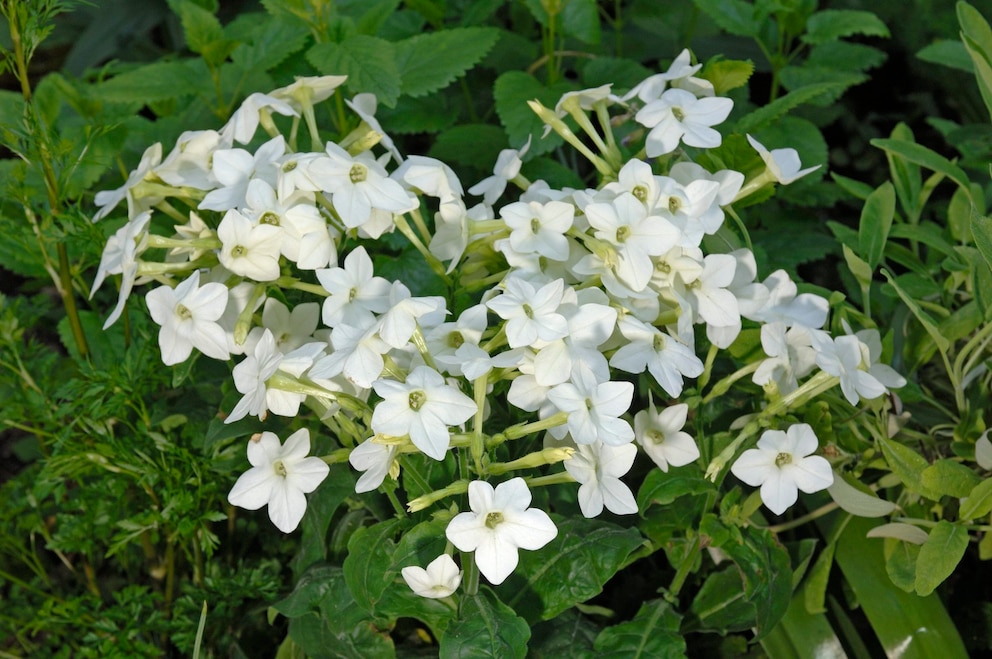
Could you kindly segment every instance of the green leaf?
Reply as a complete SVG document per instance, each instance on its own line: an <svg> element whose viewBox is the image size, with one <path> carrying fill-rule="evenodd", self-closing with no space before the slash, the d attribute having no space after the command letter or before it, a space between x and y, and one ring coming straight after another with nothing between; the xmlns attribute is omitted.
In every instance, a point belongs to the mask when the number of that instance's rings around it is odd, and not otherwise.
<svg viewBox="0 0 992 659"><path fill-rule="evenodd" d="M712 631L722 634L730 632L747 630L754 626L756 621L756 610L754 604L746 600L741 585L741 576L736 567L711 572L690 605L690 611L697 619L702 631Z"/></svg>
<svg viewBox="0 0 992 659"><path fill-rule="evenodd" d="M945 520L940 520L930 532L928 540L920 549L917 564L915 591L920 596L928 595L954 571L967 549L969 536L967 529L963 526L954 524Z"/></svg>
<svg viewBox="0 0 992 659"><path fill-rule="evenodd" d="M900 298L907 306L913 314L922 325L937 347L942 353L946 353L950 346L950 341L941 331L933 317L928 313L900 287L897 281L887 270L882 269L882 273L896 292Z"/></svg>
<svg viewBox="0 0 992 659"><path fill-rule="evenodd" d="M476 595L462 597L459 618L452 623L440 640L439 657L443 659L466 659L485 658L500 659L514 657L522 659L527 653L527 643L532 633L526 621L518 616L488 588L483 586Z"/></svg>
<svg viewBox="0 0 992 659"><path fill-rule="evenodd" d="M814 659L818 657L838 657L845 656L844 649L827 616L821 613L810 613L804 606L805 592L796 592L785 615L779 625L760 641L767 656L782 659L789 657L797 659Z"/></svg>
<svg viewBox="0 0 992 659"><path fill-rule="evenodd" d="M916 53L916 57L924 61L945 66L970 73L974 73L975 69L967 49L963 43L956 40L938 39L926 46Z"/></svg>
<svg viewBox="0 0 992 659"><path fill-rule="evenodd" d="M532 638L528 648L528 657L532 659L558 659L565 656L571 659L595 659L594 642L600 630L593 622L573 608L550 620L533 625Z"/></svg>
<svg viewBox="0 0 992 659"><path fill-rule="evenodd" d="M882 499L871 493L865 492L850 484L842 475L835 473L834 482L828 489L829 494L843 511L862 517L880 517L890 514L899 507L895 504Z"/></svg>
<svg viewBox="0 0 992 659"><path fill-rule="evenodd" d="M493 88L497 112L503 125L506 129L510 145L517 147L522 146L528 138L532 138L529 154L533 157L551 151L562 143L562 139L554 132L543 138L544 124L528 105L527 101L536 99L548 107L555 107L561 95L570 87L556 86L550 89L546 87L532 75L517 71L510 71L498 77Z"/></svg>
<svg viewBox="0 0 992 659"><path fill-rule="evenodd" d="M405 520L391 519L371 526L358 529L351 537L348 543L348 553L343 564L344 576L349 589L356 602L370 614L374 614L377 603L396 575L390 569L395 546L393 539Z"/></svg>
<svg viewBox="0 0 992 659"><path fill-rule="evenodd" d="M78 313L83 332L90 352L89 358L95 366L105 369L120 363L126 345L122 321L105 331L103 329L104 319L103 315L81 309ZM80 356L67 316L59 321L57 328L60 340L67 351L77 362L87 361Z"/></svg>
<svg viewBox="0 0 992 659"><path fill-rule="evenodd" d="M324 564L313 566L302 574L295 584L292 592L286 597L272 606L276 611L289 618L294 618L303 616L316 610L321 602L333 588L335 579L341 578L341 568Z"/></svg>
<svg viewBox="0 0 992 659"><path fill-rule="evenodd" d="M798 88L764 106L757 109L741 118L736 125L735 130L742 133L751 133L771 125L790 111L801 105L810 103L826 95L834 93L847 87L846 83L826 82Z"/></svg>
<svg viewBox="0 0 992 659"><path fill-rule="evenodd" d="M643 512L653 505L667 506L685 495L704 494L713 490L715 486L697 470L678 468L666 472L656 469L651 470L645 478L637 494L638 509Z"/></svg>
<svg viewBox="0 0 992 659"><path fill-rule="evenodd" d="M815 67L830 67L838 70L855 71L865 71L880 65L886 58L886 52L864 44L841 41L833 41L811 48L806 61L807 65Z"/></svg>
<svg viewBox="0 0 992 659"><path fill-rule="evenodd" d="M886 182L871 194L866 201L861 214L859 228L859 252L873 272L881 261L885 246L895 213L895 190L890 182Z"/></svg>
<svg viewBox="0 0 992 659"><path fill-rule="evenodd" d="M979 250L987 265L992 269L992 218L972 212L970 225L972 237L976 246Z"/></svg>
<svg viewBox="0 0 992 659"><path fill-rule="evenodd" d="M697 7L711 18L720 28L734 35L748 37L757 37L761 26L760 20L756 19L754 5L740 0L693 0Z"/></svg>
<svg viewBox="0 0 992 659"><path fill-rule="evenodd" d="M440 131L453 125L458 119L459 108L456 103L450 101L444 93L417 98L402 95L394 108L383 107L378 109L377 117L390 134L406 134L427 132L431 133Z"/></svg>
<svg viewBox="0 0 992 659"><path fill-rule="evenodd" d="M967 498L962 501L960 506L959 513L961 519L967 521L983 517L992 512L992 478L985 478L968 493Z"/></svg>
<svg viewBox="0 0 992 659"><path fill-rule="evenodd" d="M113 77L98 86L96 93L107 102L129 103L139 101L146 104L197 93L198 82L186 63L177 61L148 64Z"/></svg>
<svg viewBox="0 0 992 659"><path fill-rule="evenodd" d="M921 475L921 480L924 486L940 494L960 498L968 496L981 481L980 477L965 465L949 459L939 459L924 470Z"/></svg>
<svg viewBox="0 0 992 659"><path fill-rule="evenodd" d="M601 37L601 31L598 5L597 0L569 0L565 5L562 14L562 26L566 35L572 36L586 44L593 45L599 44Z"/></svg>
<svg viewBox="0 0 992 659"><path fill-rule="evenodd" d="M608 656L612 659L674 659L684 657L686 652L685 640L679 632L681 617L666 600L657 599L644 602L633 620L606 628L596 638L595 649L602 656Z"/></svg>
<svg viewBox="0 0 992 659"><path fill-rule="evenodd" d="M955 182L970 195L971 193L969 179L962 169L947 159L928 148L911 141L899 139L872 139L871 144L889 153L901 156L909 161L927 168L935 172L943 174Z"/></svg>
<svg viewBox="0 0 992 659"><path fill-rule="evenodd" d="M800 38L804 42L810 44L821 44L854 35L874 36L887 38L891 35L885 24L873 13L865 11L845 10L825 10L814 13L808 20L806 26L806 33Z"/></svg>
<svg viewBox="0 0 992 659"><path fill-rule="evenodd" d="M294 573L298 574L313 564L327 559L327 531L335 513L348 497L354 493L354 476L348 465L332 464L328 476L315 491L308 496L307 511L301 522L301 536L299 544L299 550L293 560Z"/></svg>
<svg viewBox="0 0 992 659"><path fill-rule="evenodd" d="M279 65L291 55L301 50L309 39L309 34L303 26L297 23L276 19L269 19L264 21L253 37L250 44L242 43L231 54L232 61L246 72L267 71Z"/></svg>
<svg viewBox="0 0 992 659"><path fill-rule="evenodd" d="M891 538L917 545L922 545L928 539L928 533L920 528L911 524L897 522L884 524L873 528L865 536L869 538Z"/></svg>
<svg viewBox="0 0 992 659"><path fill-rule="evenodd" d="M980 93L991 116L992 114L992 29L979 11L966 2L961 1L957 3L958 20L961 27L961 38L973 63Z"/></svg>
<svg viewBox="0 0 992 659"><path fill-rule="evenodd" d="M346 38L340 43L316 43L307 53L307 60L324 75L348 75L346 86L351 93L374 93L381 103L390 107L394 106L401 93L402 85L393 44L382 39L365 35L353 35Z"/></svg>
<svg viewBox="0 0 992 659"><path fill-rule="evenodd" d="M713 84L716 96L722 96L734 89L746 86L754 71L755 67L753 61L711 59L706 64L699 75Z"/></svg>
<svg viewBox="0 0 992 659"><path fill-rule="evenodd" d="M418 35L395 44L397 69L401 82L402 93L415 97L429 94L450 84L480 61L492 48L500 36L496 29L471 27L467 28L451 28L443 31Z"/></svg>
<svg viewBox="0 0 992 659"><path fill-rule="evenodd" d="M506 136L503 130L490 124L462 124L442 132L437 137L428 155L448 163L455 163L486 173L490 173L502 149L507 148Z"/></svg>
<svg viewBox="0 0 992 659"><path fill-rule="evenodd" d="M829 66L815 66L807 62L800 66L789 66L782 69L780 73L781 82L787 89L798 89L817 84L826 84L831 83L837 85L831 90L808 101L811 105L828 106L832 104L851 87L864 83L869 79L868 75L863 73L839 70Z"/></svg>
<svg viewBox="0 0 992 659"><path fill-rule="evenodd" d="M581 70L583 85L590 88L612 83L615 93L621 90L629 90L654 73L636 61L631 59L608 57L598 57L587 62Z"/></svg>
<svg viewBox="0 0 992 659"><path fill-rule="evenodd" d="M921 531L924 537L920 543L912 543L888 537L884 542L885 570L894 585L907 593L913 593L915 589L918 555L919 557L920 547L929 537L927 533ZM875 537L870 533L865 536L871 538Z"/></svg>
<svg viewBox="0 0 992 659"><path fill-rule="evenodd" d="M816 614L826 612L825 602L826 592L833 563L836 546L835 542L830 542L825 547L811 569L803 589L804 607L809 614Z"/></svg>
<svg viewBox="0 0 992 659"><path fill-rule="evenodd" d="M507 603L529 622L552 618L563 611L600 593L605 583L618 571L632 551L643 543L643 538L636 529L625 529L603 521L573 517L555 521L559 532L554 540L537 552L522 552L518 566L499 592L504 593Z"/></svg>
<svg viewBox="0 0 992 659"><path fill-rule="evenodd" d="M759 639L774 627L785 613L792 595L791 572L791 562L787 551L778 543L773 534L767 531L749 527L744 531L744 541L740 543L728 543L722 547L738 566L742 582L745 599L754 605L756 612L755 634Z"/></svg>
<svg viewBox="0 0 992 659"><path fill-rule="evenodd" d="M204 59L217 67L225 61L237 44L232 41L225 39L223 29L220 22L212 12L189 0L169 0L170 7L180 16L187 45L191 51L203 55Z"/></svg>
<svg viewBox="0 0 992 659"><path fill-rule="evenodd" d="M849 269L862 287L866 287L872 282L872 269L866 262L856 255L854 251L846 243L842 247L844 257Z"/></svg>
<svg viewBox="0 0 992 659"><path fill-rule="evenodd" d="M935 500L940 498L939 493L934 492L924 485L922 478L922 473L929 465L926 459L914 450L904 445L883 437L879 439L883 454L891 470L909 490Z"/></svg>

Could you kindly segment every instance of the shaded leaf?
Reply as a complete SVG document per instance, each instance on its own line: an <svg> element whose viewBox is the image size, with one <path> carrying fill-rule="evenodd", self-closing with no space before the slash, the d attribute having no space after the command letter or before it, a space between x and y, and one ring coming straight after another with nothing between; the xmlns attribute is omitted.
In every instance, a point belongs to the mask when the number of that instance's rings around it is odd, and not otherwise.
<svg viewBox="0 0 992 659"><path fill-rule="evenodd" d="M954 571L968 546L968 530L964 527L941 519L930 532L928 540L922 545L917 561L915 592L921 596L927 596Z"/></svg>
<svg viewBox="0 0 992 659"><path fill-rule="evenodd" d="M394 106L401 93L402 83L397 65L394 45L382 39L365 35L351 35L339 43L316 43L307 53L307 60L324 75L348 75L346 86L351 93L367 92L375 94L380 102L388 106Z"/></svg>
<svg viewBox="0 0 992 659"><path fill-rule="evenodd" d="M673 610L671 604L661 599L646 601L641 607L633 620L606 628L596 637L595 650L614 659L660 659L685 657L686 648L685 642L679 631L681 616Z"/></svg>
<svg viewBox="0 0 992 659"><path fill-rule="evenodd" d="M484 658L502 659L511 657L522 658L527 654L527 643L532 633L526 621L518 616L488 588L483 586L476 595L462 597L459 618L452 622L440 640L439 657L443 659L461 659Z"/></svg>
<svg viewBox="0 0 992 659"><path fill-rule="evenodd" d="M466 28L451 28L443 31L417 35L396 44L396 64L403 93L414 97L429 94L448 85L480 61L492 48L500 34L493 28Z"/></svg>
<svg viewBox="0 0 992 659"><path fill-rule="evenodd" d="M882 37L886 38L890 36L888 28L875 14L867 11L845 10L824 10L814 13L806 22L806 32L801 39L804 43L815 44L820 44L854 35L861 35Z"/></svg>

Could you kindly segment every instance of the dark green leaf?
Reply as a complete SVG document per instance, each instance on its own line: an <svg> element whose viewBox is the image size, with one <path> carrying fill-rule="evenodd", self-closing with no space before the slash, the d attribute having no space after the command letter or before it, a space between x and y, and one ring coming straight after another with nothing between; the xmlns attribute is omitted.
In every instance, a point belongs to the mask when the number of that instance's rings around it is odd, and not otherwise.
<svg viewBox="0 0 992 659"><path fill-rule="evenodd" d="M515 147L522 146L528 138L533 138L529 152L532 156L540 155L553 149L562 143L562 140L554 131L542 139L544 124L528 105L527 101L536 99L548 107L554 107L565 89L549 89L533 76L524 72L512 71L500 76L495 82L494 91L497 112L503 125L506 129L510 144Z"/></svg>
<svg viewBox="0 0 992 659"><path fill-rule="evenodd" d="M917 561L915 592L922 597L928 595L954 571L967 548L969 535L966 527L954 524L945 520L940 520L930 532L928 540L922 545Z"/></svg>
<svg viewBox="0 0 992 659"><path fill-rule="evenodd" d="M883 269L882 273L901 299L923 326L937 347L942 353L946 353L950 345L949 340L941 332L936 322L930 314L928 313L900 287L897 281L887 270Z"/></svg>
<svg viewBox="0 0 992 659"><path fill-rule="evenodd" d="M600 42L601 34L599 11L597 0L569 0L565 5L562 14L562 24L565 34L572 36L586 44L595 45Z"/></svg>
<svg viewBox="0 0 992 659"><path fill-rule="evenodd" d="M739 132L746 133L755 132L773 123L798 106L809 103L826 95L832 94L847 87L846 83L826 82L811 85L795 89L768 104L753 111L739 120L735 128Z"/></svg>
<svg viewBox="0 0 992 659"><path fill-rule="evenodd" d="M686 648L685 640L679 632L682 617L673 610L671 604L661 599L644 602L633 620L606 628L596 637L595 648L603 656L608 656L612 659L655 659L680 658L685 656Z"/></svg>
<svg viewBox="0 0 992 659"><path fill-rule="evenodd" d="M753 604L756 611L756 632L758 639L772 629L785 613L792 595L791 563L788 553L777 541L772 533L751 527L746 530L742 544L728 543L723 548L738 566L743 586L745 600Z"/></svg>
<svg viewBox="0 0 992 659"><path fill-rule="evenodd" d="M741 585L741 575L736 567L710 573L690 606L690 611L697 619L702 631L712 631L722 634L750 629L756 624L756 610L753 603L746 600Z"/></svg>
<svg viewBox="0 0 992 659"><path fill-rule="evenodd" d="M443 659L466 659L485 658L500 659L513 657L522 658L527 654L527 643L532 633L526 621L519 617L488 588L483 586L476 595L462 597L459 618L452 622L440 640L439 657Z"/></svg>
<svg viewBox="0 0 992 659"><path fill-rule="evenodd" d="M418 35L395 44L397 69L401 80L403 93L414 97L429 94L450 84L480 61L491 49L499 37L499 32L493 28L453 28L438 32Z"/></svg>
<svg viewBox="0 0 992 659"><path fill-rule="evenodd" d="M721 28L734 35L748 37L754 37L758 36L761 25L759 21L755 16L755 10L752 4L739 0L693 0L697 7L705 13Z"/></svg>
<svg viewBox="0 0 992 659"><path fill-rule="evenodd" d="M859 252L873 272L881 261L885 246L895 213L895 190L890 182L886 182L871 194L866 201L861 214L859 229Z"/></svg>
<svg viewBox="0 0 992 659"><path fill-rule="evenodd" d="M404 524L404 520L392 519L359 529L351 537L348 543L348 553L343 565L345 579L355 601L370 614L376 613L376 605L389 585L397 575L390 570L395 545L393 539Z"/></svg>
<svg viewBox="0 0 992 659"><path fill-rule="evenodd" d="M301 523L300 548L294 560L294 572L299 573L314 563L327 559L327 531L333 516L346 499L354 493L354 485L355 479L348 465L332 464L328 476L314 492L309 495L306 513Z"/></svg>
<svg viewBox="0 0 992 659"><path fill-rule="evenodd" d="M532 659L557 659L563 657L571 659L595 659L594 640L601 630L592 621L574 609L570 609L552 619L534 625L532 638L528 650L528 656Z"/></svg>
<svg viewBox="0 0 992 659"><path fill-rule="evenodd" d="M861 35L881 37L890 37L889 30L881 20L873 13L866 11L844 10L824 10L814 13L808 20L806 26L806 33L802 37L802 41L811 44L821 44L854 35Z"/></svg>
<svg viewBox="0 0 992 659"><path fill-rule="evenodd" d="M651 75L653 72L634 60L610 57L597 57L584 65L581 70L583 84L590 88L612 83L614 92L630 89Z"/></svg>
<svg viewBox="0 0 992 659"><path fill-rule="evenodd" d="M309 37L305 28L300 24L282 20L268 19L263 22L253 38L251 44L240 44L232 53L232 60L246 72L267 71L279 65L290 56L303 48Z"/></svg>
<svg viewBox="0 0 992 659"><path fill-rule="evenodd" d="M501 150L508 147L504 131L496 126L485 124L463 124L442 132L438 135L428 155L448 163L454 163L487 173L491 172Z"/></svg>
<svg viewBox="0 0 992 659"><path fill-rule="evenodd" d="M307 60L324 75L348 75L347 88L353 93L374 93L380 102L390 107L394 106L401 93L402 83L397 65L394 44L381 39L364 35L353 35L346 38L340 43L322 43L314 45L307 53Z"/></svg>
<svg viewBox="0 0 992 659"><path fill-rule="evenodd" d="M186 63L177 61L171 62L158 62L142 66L116 76L99 85L98 93L105 101L128 103L137 101L148 103L195 94L199 83Z"/></svg>
<svg viewBox="0 0 992 659"><path fill-rule="evenodd" d="M971 214L971 233L975 244L981 253L987 265L992 269L992 218L975 213Z"/></svg>
<svg viewBox="0 0 992 659"><path fill-rule="evenodd" d="M665 506L686 495L708 493L714 489L713 483L704 478L698 470L682 468L675 468L666 473L658 469L653 469L644 480L637 494L638 509L643 512L653 505L660 505Z"/></svg>
<svg viewBox="0 0 992 659"><path fill-rule="evenodd" d="M939 39L926 46L916 53L917 58L927 62L938 64L970 73L974 73L974 66L966 48L962 42L955 40Z"/></svg>
<svg viewBox="0 0 992 659"><path fill-rule="evenodd" d="M602 521L574 517L557 521L558 535L552 542L536 552L521 552L519 567L498 591L506 594L507 603L529 622L552 618L563 611L600 593L605 583L617 572L631 552L643 543L643 539L636 529L625 529Z"/></svg>

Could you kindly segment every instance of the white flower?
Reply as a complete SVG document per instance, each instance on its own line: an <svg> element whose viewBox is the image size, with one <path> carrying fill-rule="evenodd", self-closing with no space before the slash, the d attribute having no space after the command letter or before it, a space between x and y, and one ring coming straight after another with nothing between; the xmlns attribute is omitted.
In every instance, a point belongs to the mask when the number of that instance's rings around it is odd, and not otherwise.
<svg viewBox="0 0 992 659"><path fill-rule="evenodd" d="M761 340L762 348L769 358L762 361L752 378L754 383L763 386L774 381L781 395L789 394L798 388L798 380L809 374L815 365L816 353L812 347L810 329L798 325L786 330L785 324L776 322L763 325L761 329Z"/></svg>
<svg viewBox="0 0 992 659"><path fill-rule="evenodd" d="M578 444L576 453L569 459L564 462L565 469L580 485L578 492L578 500L582 514L587 518L593 518L601 514L604 507L614 514L634 514L639 510L631 490L619 479L630 470L637 453L636 445L628 444L612 446L598 442L592 444Z"/></svg>
<svg viewBox="0 0 992 659"><path fill-rule="evenodd" d="M163 162L151 171L168 184L179 187L190 187L202 190L211 190L217 186L217 182L212 173L211 162L214 151L221 148L229 148L230 144L223 141L221 134L213 130L203 130L199 131L186 131L180 135L173 149Z"/></svg>
<svg viewBox="0 0 992 659"><path fill-rule="evenodd" d="M232 115L226 125L222 128L221 133L225 139L235 141L242 144L248 144L254 136L260 121L260 116L263 112L267 113L273 111L285 116L298 116L298 112L285 102L271 95L256 92L249 95Z"/></svg>
<svg viewBox="0 0 992 659"><path fill-rule="evenodd" d="M774 179L782 184L788 184L818 169L820 165L800 170L801 164L797 151L792 148L775 149L769 152L764 146L748 134L747 139L753 148L758 152Z"/></svg>
<svg viewBox="0 0 992 659"><path fill-rule="evenodd" d="M265 329L263 335L256 345L251 355L234 367L232 371L236 389L244 395L225 419L225 423L232 423L250 414L262 418L268 408L266 396L266 381L276 373L284 355L276 348L275 341L271 331Z"/></svg>
<svg viewBox="0 0 992 659"><path fill-rule="evenodd" d="M808 494L823 490L833 484L833 472L826 458L811 455L818 447L818 440L811 426L805 423L790 426L787 431L766 430L757 443L757 448L746 450L732 466L731 473L750 486L760 486L761 500L772 512L779 515L797 501L799 489Z"/></svg>
<svg viewBox="0 0 992 659"><path fill-rule="evenodd" d="M278 161L285 153L286 145L283 136L278 136L260 146L254 155L243 149L221 149L214 152L212 162L212 173L220 187L209 192L200 203L198 207L202 209L224 211L244 205L249 182L256 178L261 178L273 186L277 184Z"/></svg>
<svg viewBox="0 0 992 659"><path fill-rule="evenodd" d="M140 208L132 194L132 189L142 182L148 173L160 163L162 155L162 147L160 143L156 143L146 149L136 170L132 171L124 185L115 190L98 192L95 196L95 204L101 208L93 217L91 221L96 222L111 212L121 200L126 198L128 203L128 217L133 218L140 212L161 201L162 197L145 199Z"/></svg>
<svg viewBox="0 0 992 659"><path fill-rule="evenodd" d="M697 355L686 345L654 327L628 315L619 321L618 326L622 334L630 343L621 347L610 359L610 365L629 373L640 373L647 369L666 393L675 398L681 395L684 383L683 377L696 377L703 373L704 365Z"/></svg>
<svg viewBox="0 0 992 659"><path fill-rule="evenodd" d="M634 386L629 382L598 382L592 372L586 369L578 369L573 375L572 381L553 387L547 394L548 399L563 411L568 412L567 430L577 444L591 444L597 440L612 446L622 445L634 440L634 433L628 422L618 417L627 411L632 400Z"/></svg>
<svg viewBox="0 0 992 659"><path fill-rule="evenodd" d="M500 216L511 230L508 242L511 249L520 254L538 254L557 261L566 261L569 254L569 246L565 233L572 226L574 215L574 205L553 201L546 204L532 201L528 203L516 202L503 207L500 211Z"/></svg>
<svg viewBox="0 0 992 659"><path fill-rule="evenodd" d="M474 415L478 409L475 402L456 388L447 384L441 374L426 366L417 366L407 377L405 383L384 379L377 380L373 385L375 392L384 399L374 407L371 424L374 432L395 437L409 436L414 445L427 455L437 460L443 460L450 443L449 426L462 424Z"/></svg>
<svg viewBox="0 0 992 659"><path fill-rule="evenodd" d="M648 157L654 157L670 153L682 142L689 146L711 148L719 146L723 140L720 133L710 127L725 121L733 107L733 101L727 97L697 98L693 93L680 89L668 89L656 100L647 103L635 116L635 120L645 126L652 129L647 136L645 148Z"/></svg>
<svg viewBox="0 0 992 659"><path fill-rule="evenodd" d="M271 91L270 96L287 102L296 109L302 111L308 106L321 102L331 96L339 86L347 80L347 76L341 75L327 75L325 76L297 76L291 85Z"/></svg>
<svg viewBox="0 0 992 659"><path fill-rule="evenodd" d="M366 325L375 319L374 313L382 313L389 309L391 284L385 279L373 276L373 265L370 257L363 247L356 247L344 260L343 267L315 271L320 283L329 294L324 300L322 308L322 320L328 327L335 327L340 324L359 326Z"/></svg>
<svg viewBox="0 0 992 659"><path fill-rule="evenodd" d="M634 417L634 429L636 440L662 471L667 473L670 466L677 467L686 465L698 459L700 455L698 448L691 436L682 430L687 419L688 405L683 403L666 407L659 414L652 400L650 400L648 409L639 411Z"/></svg>
<svg viewBox="0 0 992 659"><path fill-rule="evenodd" d="M419 596L434 599L440 599L450 596L459 586L463 575L449 554L441 554L424 569L417 566L409 566L402 568L401 575L411 589Z"/></svg>
<svg viewBox="0 0 992 659"><path fill-rule="evenodd" d="M855 334L849 334L832 339L826 332L812 332L812 343L816 352L816 363L823 371L840 378L840 383L843 394L850 404L857 405L860 397L867 399L873 399L888 393L888 388L897 388L905 385L906 380L893 369L885 364L877 363L881 356L881 345L878 330L863 330Z"/></svg>
<svg viewBox="0 0 992 659"><path fill-rule="evenodd" d="M314 491L329 473L329 466L318 457L306 457L310 450L309 430L303 428L290 435L283 446L275 433L265 432L249 441L247 455L252 468L240 476L228 496L228 501L233 505L250 510L256 510L267 505L270 519L285 534L296 529L305 513L307 504L305 494Z"/></svg>
<svg viewBox="0 0 992 659"><path fill-rule="evenodd" d="M508 182L519 175L522 164L522 158L529 148L532 137L528 137L527 141L521 149L504 149L499 153L493 170L493 174L470 188L468 192L473 195L482 195L484 204L493 205L503 193Z"/></svg>
<svg viewBox="0 0 992 659"><path fill-rule="evenodd" d="M357 482L355 488L356 494L374 490L379 487L393 468L398 449L397 445L387 445L378 443L368 439L351 451L349 455L349 462L356 470L364 472Z"/></svg>
<svg viewBox="0 0 992 659"><path fill-rule="evenodd" d="M255 224L236 210L230 209L225 215L218 227L217 234L222 243L222 248L218 257L222 265L235 274L258 281L271 281L277 279L280 273L279 260L282 231L280 227L267 224Z"/></svg>
<svg viewBox="0 0 992 659"><path fill-rule="evenodd" d="M484 481L474 481L469 484L468 495L471 512L458 513L449 523L446 529L446 538L462 552L475 552L476 563L482 575L494 585L501 584L512 572L518 564L518 549L536 550L546 545L557 536L557 529L547 513L539 509L530 508L531 494L524 480L518 476L495 487Z"/></svg>
<svg viewBox="0 0 992 659"><path fill-rule="evenodd" d="M645 103L658 99L667 86L676 87L692 92L697 96L713 96L714 90L712 83L704 79L692 75L702 68L702 63L691 65L691 52L687 49L683 49L666 72L653 75L641 82L623 96L622 100L626 101L636 97Z"/></svg>
<svg viewBox="0 0 992 659"><path fill-rule="evenodd" d="M369 127L373 131L381 135L380 144L386 149L397 163L402 163L404 159L396 147L392 139L386 134L378 120L374 116L377 109L377 99L373 93L359 93L351 100L344 101Z"/></svg>
<svg viewBox="0 0 992 659"><path fill-rule="evenodd" d="M150 219L151 213L147 211L136 216L120 229L106 243L91 294L95 292L107 274L122 274L117 305L103 325L104 330L111 326L120 316L137 278L139 256L146 249L148 234L147 229Z"/></svg>
<svg viewBox="0 0 992 659"><path fill-rule="evenodd" d="M567 334L568 326L565 317L557 312L564 293L564 280L557 279L537 289L533 284L519 277L512 277L504 280L505 292L487 301L485 305L507 322L505 328L507 339L511 348L530 346L539 341L551 341L562 338Z"/></svg>
<svg viewBox="0 0 992 659"><path fill-rule="evenodd" d="M161 327L158 338L164 364L169 365L181 363L189 357L194 347L207 356L220 360L226 360L230 357L227 347L226 332L217 322L223 314L227 304L228 288L219 283L209 283L199 286L200 271L195 272L174 289L168 286L162 286L146 293L146 301L150 315Z"/></svg>

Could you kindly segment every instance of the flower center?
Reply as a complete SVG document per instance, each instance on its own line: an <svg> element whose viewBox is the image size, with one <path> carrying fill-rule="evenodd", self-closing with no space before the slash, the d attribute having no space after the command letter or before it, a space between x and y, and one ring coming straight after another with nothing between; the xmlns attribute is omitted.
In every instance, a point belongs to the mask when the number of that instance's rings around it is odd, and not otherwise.
<svg viewBox="0 0 992 659"><path fill-rule="evenodd" d="M669 211L673 214L677 213L681 209L682 205L681 199L675 196L670 196L668 201L668 205Z"/></svg>
<svg viewBox="0 0 992 659"><path fill-rule="evenodd" d="M352 183L356 184L366 180L368 171L366 167L360 164L354 164L349 171L349 177Z"/></svg>
<svg viewBox="0 0 992 659"><path fill-rule="evenodd" d="M261 224L266 224L270 225L279 226L280 224L280 220L279 215L271 211L267 211L260 217L259 222Z"/></svg>
<svg viewBox="0 0 992 659"><path fill-rule="evenodd" d="M631 228L625 225L618 228L616 232L616 240L618 243L622 243L626 241L629 237L631 233Z"/></svg>
<svg viewBox="0 0 992 659"><path fill-rule="evenodd" d="M447 342L449 347L456 349L462 346L465 341L464 337L461 332L457 331L453 331L449 333Z"/></svg>
<svg viewBox="0 0 992 659"><path fill-rule="evenodd" d="M635 198L642 202L645 202L648 196L648 192L647 188L643 185L638 185L633 188L632 193Z"/></svg>
<svg viewBox="0 0 992 659"><path fill-rule="evenodd" d="M487 514L485 524L489 529L495 529L497 525L503 522L504 519L502 513L497 511L498 512L491 512Z"/></svg>
<svg viewBox="0 0 992 659"><path fill-rule="evenodd" d="M655 444L663 444L665 441L665 434L659 430L653 429L647 432L647 437Z"/></svg>
<svg viewBox="0 0 992 659"><path fill-rule="evenodd" d="M672 270L671 266L665 261L660 261L655 264L655 270L662 273L666 274L670 274Z"/></svg>
<svg viewBox="0 0 992 659"><path fill-rule="evenodd" d="M677 121L682 122L685 118L685 113L683 109L677 106L673 106L671 109L673 115Z"/></svg>
<svg viewBox="0 0 992 659"><path fill-rule="evenodd" d="M665 349L667 342L665 335L659 333L654 336L653 343L653 349L655 352L659 352Z"/></svg>
<svg viewBox="0 0 992 659"><path fill-rule="evenodd" d="M420 390L416 390L409 393L408 402L410 409L414 411L418 411L428 399L424 391Z"/></svg>
<svg viewBox="0 0 992 659"><path fill-rule="evenodd" d="M782 467L792 463L793 459L791 454L786 452L781 452L777 454L775 459L775 463L777 467Z"/></svg>
<svg viewBox="0 0 992 659"><path fill-rule="evenodd" d="M232 258L240 258L246 256L248 249L241 245L237 245L232 248L231 253Z"/></svg>
<svg viewBox="0 0 992 659"><path fill-rule="evenodd" d="M540 220L536 218L532 218L530 222L530 226L532 233L536 235L540 232L541 226Z"/></svg>
<svg viewBox="0 0 992 659"><path fill-rule="evenodd" d="M297 161L289 161L283 165L282 170L285 173L289 173L295 170L298 165Z"/></svg>
<svg viewBox="0 0 992 659"><path fill-rule="evenodd" d="M193 314L187 307L182 304L177 304L175 311L176 315L183 320L187 320L192 318Z"/></svg>
<svg viewBox="0 0 992 659"><path fill-rule="evenodd" d="M358 294L358 288L354 287L349 290L348 296L348 300L349 302L353 302L356 298Z"/></svg>
<svg viewBox="0 0 992 659"><path fill-rule="evenodd" d="M522 309L526 317L533 320L534 314L533 310L530 305L526 303L522 305Z"/></svg>
<svg viewBox="0 0 992 659"><path fill-rule="evenodd" d="M282 460L275 460L272 464L273 469L277 475L282 477L286 477L288 473L286 466Z"/></svg>

